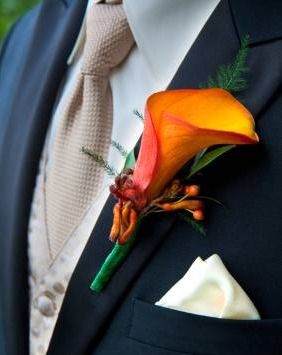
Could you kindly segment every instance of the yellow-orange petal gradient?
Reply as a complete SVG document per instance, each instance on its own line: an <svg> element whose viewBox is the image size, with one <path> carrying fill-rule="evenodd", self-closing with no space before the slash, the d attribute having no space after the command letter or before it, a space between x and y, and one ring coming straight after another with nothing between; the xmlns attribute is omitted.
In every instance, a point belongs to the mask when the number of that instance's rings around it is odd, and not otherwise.
<svg viewBox="0 0 282 355"><path fill-rule="evenodd" d="M254 144L258 142L258 137L255 131L254 119L249 111L236 99L228 92L222 89L198 89L188 90L173 90L156 93L148 98L145 113L145 125L139 154L133 176L134 183L147 194L149 201L158 196L169 182L183 166L187 162L203 149L213 145L224 144Z"/></svg>

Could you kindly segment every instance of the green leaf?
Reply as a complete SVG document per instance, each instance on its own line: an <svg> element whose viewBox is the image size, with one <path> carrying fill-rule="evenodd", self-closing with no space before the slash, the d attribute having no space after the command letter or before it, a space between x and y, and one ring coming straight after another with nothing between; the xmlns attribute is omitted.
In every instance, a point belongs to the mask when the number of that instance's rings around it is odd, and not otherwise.
<svg viewBox="0 0 282 355"><path fill-rule="evenodd" d="M206 230L202 223L201 223L197 221L187 212L179 212L178 215L181 219L190 224L196 232L204 236L206 235Z"/></svg>
<svg viewBox="0 0 282 355"><path fill-rule="evenodd" d="M194 159L192 166L189 168L192 170L197 166L199 162L205 154L207 150L207 148L204 149L197 154Z"/></svg>
<svg viewBox="0 0 282 355"><path fill-rule="evenodd" d="M235 145L225 145L227 146L222 146L218 148L216 148L208 152L201 156L201 158L197 160L197 163L192 165L189 174L186 178L187 179L191 178L191 177L197 173L216 159L220 157L222 155L226 153L235 147L237 146Z"/></svg>
<svg viewBox="0 0 282 355"><path fill-rule="evenodd" d="M134 168L134 167L136 163L135 154L134 155L134 150L131 150L129 154L127 155L124 167L124 171L125 170L129 168Z"/></svg>
<svg viewBox="0 0 282 355"><path fill-rule="evenodd" d="M189 175L190 172L193 168L198 162L206 152L207 150L207 148L206 148L201 151L194 157L193 161L190 161L184 165L184 166L181 170L180 175L181 173L181 177L185 179L186 176Z"/></svg>

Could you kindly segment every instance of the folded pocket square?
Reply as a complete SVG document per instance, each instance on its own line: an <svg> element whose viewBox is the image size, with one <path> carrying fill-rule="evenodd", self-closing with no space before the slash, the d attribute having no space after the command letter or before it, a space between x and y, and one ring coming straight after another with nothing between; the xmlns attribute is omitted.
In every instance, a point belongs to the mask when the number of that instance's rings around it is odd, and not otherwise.
<svg viewBox="0 0 282 355"><path fill-rule="evenodd" d="M194 262L182 279L177 282L159 301L155 303L156 305L181 311L207 316L231 319L251 319L255 320L260 319L260 315L251 300L237 282L230 274L226 268L218 255L215 254L204 261L199 256Z"/></svg>

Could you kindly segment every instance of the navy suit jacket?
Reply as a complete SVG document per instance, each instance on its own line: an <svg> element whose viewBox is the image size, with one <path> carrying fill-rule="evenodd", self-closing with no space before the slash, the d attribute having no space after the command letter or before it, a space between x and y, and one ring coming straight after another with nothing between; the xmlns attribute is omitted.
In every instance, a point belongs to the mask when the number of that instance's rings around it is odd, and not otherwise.
<svg viewBox="0 0 282 355"><path fill-rule="evenodd" d="M171 355L175 354L230 355L282 355L282 191L281 187L282 175L282 2L278 0L223 0L213 13L175 75L168 88L196 88L222 64L228 63L236 56L243 35L250 34L248 88L239 96L255 117L260 140L260 145L237 148L206 170L201 182L204 192L221 200L229 208L223 209L213 205L208 209L207 236L203 238L174 215L148 217L141 227L137 244L103 293L97 295L89 290L89 283L112 247L107 237L110 229L114 199L109 197L71 279L47 355ZM45 0L15 24L2 47L0 61L0 307L0 355L28 355L28 296L27 229L33 190L40 156L57 91L66 70L66 60L72 49L84 15L87 0ZM262 317L260 321L225 320L194 315L158 307L153 305L187 270L197 256L207 257L214 253L218 253L230 271L246 291L257 307Z"/></svg>

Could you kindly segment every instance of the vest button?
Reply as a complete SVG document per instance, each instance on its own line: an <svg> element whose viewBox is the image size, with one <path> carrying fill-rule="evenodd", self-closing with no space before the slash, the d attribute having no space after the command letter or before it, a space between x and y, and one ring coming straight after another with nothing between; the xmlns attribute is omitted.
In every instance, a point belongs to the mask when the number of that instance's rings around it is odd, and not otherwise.
<svg viewBox="0 0 282 355"><path fill-rule="evenodd" d="M53 286L53 289L59 294L64 294L65 290L64 286L60 283L59 282L55 282Z"/></svg>
<svg viewBox="0 0 282 355"><path fill-rule="evenodd" d="M32 331L32 335L35 337L39 337L40 333L39 334L39 329L37 327L33 327L31 331Z"/></svg>
<svg viewBox="0 0 282 355"><path fill-rule="evenodd" d="M47 317L51 317L54 316L55 312L55 307L56 309L54 302L49 297L45 295L42 295L38 298L37 303L37 307L40 313L45 316Z"/></svg>

